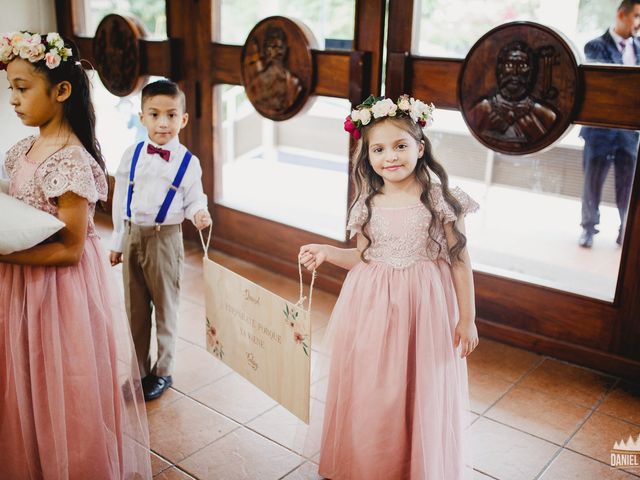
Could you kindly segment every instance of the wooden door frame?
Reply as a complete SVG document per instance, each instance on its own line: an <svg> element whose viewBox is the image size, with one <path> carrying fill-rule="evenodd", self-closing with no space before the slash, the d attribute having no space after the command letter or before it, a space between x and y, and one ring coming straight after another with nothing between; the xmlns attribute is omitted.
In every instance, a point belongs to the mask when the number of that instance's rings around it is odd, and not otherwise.
<svg viewBox="0 0 640 480"><path fill-rule="evenodd" d="M371 92L379 94L381 86L382 60L385 13L385 0L356 0L353 45L352 50L312 50L316 72L312 94L347 99L355 105ZM292 278L298 278L297 255L300 246L309 243L325 243L340 247L350 246L351 242L339 241L220 205L214 205L214 223L218 227L213 242L214 247ZM241 46L213 42L210 51L212 62L212 86L220 84L241 85L240 62ZM343 269L327 264L316 281L316 285L326 290L338 293L346 274ZM214 129L213 143L218 138Z"/></svg>
<svg viewBox="0 0 640 480"><path fill-rule="evenodd" d="M640 296L635 293L640 291L640 181L636 171L615 301L610 303L480 272L474 272L480 330L483 335L535 351L630 378L640 378ZM214 247L292 278L297 277L296 257L299 246L306 243L326 243L343 247L351 243L338 241L222 206L214 204L214 142L216 138L213 86L221 83L240 84L240 46L212 42L212 1L186 0L167 0L167 25L169 40L141 40L140 45L143 61L143 74L169 77L178 81L185 92L191 119L182 139L202 161L204 189L209 197L216 227ZM353 51L313 51L317 73L313 94L345 98L356 104L368 93L380 94L385 11L385 0L357 0ZM456 80L462 64L462 59L433 58L411 55L411 46L414 2L410 0L389 1L386 91L391 98L404 91L432 101L441 108L458 109ZM631 94L640 77L640 70L602 65L580 65L583 83L576 123L611 127L640 128L640 97ZM76 34L81 28L82 19L72 0L55 0L59 32L76 42L83 57L92 62L92 38ZM338 293L346 271L329 265L321 271L317 286ZM612 82L616 83L617 98L612 103L605 95Z"/></svg>
<svg viewBox="0 0 640 480"><path fill-rule="evenodd" d="M214 85L225 84L241 85L240 60L241 46L212 42L212 25L220 21L213 17L212 0L166 0L168 40L140 40L142 64L141 74L163 76L177 80L186 95L190 122L181 135L181 140L200 158L203 172L203 181L216 228L213 244L215 248L290 277L297 278L297 253L300 245L308 243L326 243L343 247L352 243L338 241L220 205L214 204L214 144L217 135L213 91ZM353 104L357 104L370 93L379 94L381 87L386 2L382 0L354 0L355 4L353 50L316 50L312 52L316 72L312 94L348 99ZM74 0L55 0L59 32L76 43L83 58L94 64L92 52L93 38L82 34L84 17ZM338 293L346 273L343 269L328 264L323 270L316 283L318 287ZM185 222L185 235L196 239L196 233L189 223Z"/></svg>
<svg viewBox="0 0 640 480"><path fill-rule="evenodd" d="M629 209L626 237L623 247L615 298L613 303L482 272L474 272L479 331L483 335L537 352L634 379L640 379L640 259L640 169L636 169ZM395 0L390 2L388 24L387 61L385 92L392 98L404 93L433 102L440 108L459 110L457 83L464 59L419 56L411 54L414 22L414 0ZM605 65L583 64L578 68L584 86L578 97L577 124L640 130L640 97L637 93L637 86L640 82L640 68ZM610 94L611 90L617 92L614 99Z"/></svg>

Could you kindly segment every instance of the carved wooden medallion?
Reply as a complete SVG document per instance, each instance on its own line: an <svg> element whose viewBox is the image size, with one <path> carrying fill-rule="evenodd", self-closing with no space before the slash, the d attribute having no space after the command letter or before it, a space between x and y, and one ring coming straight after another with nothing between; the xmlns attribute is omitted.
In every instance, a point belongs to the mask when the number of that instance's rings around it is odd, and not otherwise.
<svg viewBox="0 0 640 480"><path fill-rule="evenodd" d="M485 146L501 153L516 155L532 153L548 147L562 137L571 123L574 114L579 81L577 55L574 49L563 36L551 28L531 22L514 22L499 26L488 32L471 48L463 64L458 81L458 92L461 112L473 135Z"/></svg>
<svg viewBox="0 0 640 480"><path fill-rule="evenodd" d="M109 14L103 18L98 27L93 41L93 52L96 68L105 87L113 94L119 96L126 96L139 89L144 84L144 79L141 75L141 58L139 44L139 40L145 36L143 27L136 19L113 14Z"/></svg>
<svg viewBox="0 0 640 480"><path fill-rule="evenodd" d="M314 66L311 50L316 44L313 36L308 28L300 22L280 16L273 16L260 21L250 32L243 47L241 57L241 66L242 80L248 97L256 110L262 115L273 120L284 120L292 117L302 109L308 101L312 88Z"/></svg>

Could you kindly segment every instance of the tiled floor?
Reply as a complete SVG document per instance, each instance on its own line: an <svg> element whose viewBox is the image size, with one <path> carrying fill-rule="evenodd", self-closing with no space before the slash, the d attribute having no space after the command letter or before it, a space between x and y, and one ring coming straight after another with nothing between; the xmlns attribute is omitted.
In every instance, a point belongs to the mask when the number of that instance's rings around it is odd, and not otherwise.
<svg viewBox="0 0 640 480"><path fill-rule="evenodd" d="M627 472L609 467L610 451L616 441L640 435L640 387L619 379L482 338L481 343L469 360L471 407L474 418L471 428L474 450L475 480L497 479L502 480L595 480L640 478L640 468L632 468ZM204 350L204 307L201 266L202 249L195 244L188 244L182 297L176 372L173 386L161 399L147 404L151 440L153 473L157 479L302 480L317 479L318 446L309 444L306 428L319 428L319 419L307 427L268 397ZM214 260L286 298L296 299L298 283L218 252L210 252ZM321 339L336 296L317 290L314 294L313 334L316 341ZM110 231L107 220L98 221L105 248ZM321 411L321 403L312 399L312 411ZM120 281L120 271L117 267L115 277Z"/></svg>

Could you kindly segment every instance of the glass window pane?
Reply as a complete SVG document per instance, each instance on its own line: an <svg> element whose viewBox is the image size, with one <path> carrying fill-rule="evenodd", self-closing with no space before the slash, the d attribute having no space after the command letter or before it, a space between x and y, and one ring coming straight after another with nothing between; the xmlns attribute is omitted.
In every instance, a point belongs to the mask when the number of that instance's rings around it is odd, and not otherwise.
<svg viewBox="0 0 640 480"><path fill-rule="evenodd" d="M80 33L86 35L93 36L98 25L104 16L108 14L114 13L136 17L144 26L149 39L167 39L166 16L166 4L165 0L81 0L84 2L85 22L85 31Z"/></svg>
<svg viewBox="0 0 640 480"><path fill-rule="evenodd" d="M466 218L470 252L475 270L501 275L609 301L613 300L619 271L621 248L616 242L619 231L620 217L616 202L616 189L613 163L618 163L622 190L630 188L635 166L635 157L626 159L616 140L611 151L603 152L595 162L608 162L611 166L609 173L599 172L603 181L602 198L599 208L600 220L591 249L579 246L582 213L584 140L580 136L580 127L576 126L554 147L544 152L525 156L509 156L496 153L484 147L472 137L458 112L438 111L437 121L428 131L436 156L444 165L451 178L451 184L460 186L482 204L480 212ZM605 133L615 131L602 128Z"/></svg>
<svg viewBox="0 0 640 480"><path fill-rule="evenodd" d="M513 21L533 21L557 28L567 36L582 53L586 42L603 34L614 22L619 0L515 0L504 2L500 0L480 1L456 0L416 0L416 13L419 19L419 26L412 49L417 55L443 57L464 58L473 44L484 34L498 25Z"/></svg>
<svg viewBox="0 0 640 480"><path fill-rule="evenodd" d="M220 11L220 30L215 40L220 43L242 45L253 27L261 20L267 17L277 15L298 19L305 23L312 31L318 43L318 48L351 48L354 30L355 6L355 0L222 0L218 0Z"/></svg>
<svg viewBox="0 0 640 480"><path fill-rule="evenodd" d="M119 97L112 94L104 87L96 71L88 72L92 86L92 97L96 113L96 134L104 156L108 172L113 175L119 166L122 156L127 147L136 142L143 140L148 136L146 130L139 120L141 94L137 93L124 97ZM162 77L150 77L149 82L157 80Z"/></svg>
<svg viewBox="0 0 640 480"><path fill-rule="evenodd" d="M319 96L308 110L286 121L274 122L259 115L248 100L242 86L223 85L216 87L217 103L220 109L221 125L215 130L221 133L214 140L216 147L216 203L231 208L340 240L345 240L348 178L348 159L349 137L342 129L344 116L350 107L347 100Z"/></svg>

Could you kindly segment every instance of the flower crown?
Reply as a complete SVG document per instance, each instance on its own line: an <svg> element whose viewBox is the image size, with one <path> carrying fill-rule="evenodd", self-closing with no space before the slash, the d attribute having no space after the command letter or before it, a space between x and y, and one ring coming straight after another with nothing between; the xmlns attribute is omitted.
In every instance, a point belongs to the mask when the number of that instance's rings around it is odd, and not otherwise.
<svg viewBox="0 0 640 480"><path fill-rule="evenodd" d="M5 33L0 36L0 70L5 70L10 61L18 57L27 60L32 63L36 63L43 60L48 68L53 69L59 66L61 62L69 59L72 55L72 49L65 46L64 41L58 33L52 32L43 37L40 34L23 31L21 32L15 32Z"/></svg>
<svg viewBox="0 0 640 480"><path fill-rule="evenodd" d="M370 96L347 116L344 123L344 130L350 133L356 140L361 138L361 127L367 125L373 120L385 117L395 117L408 116L423 128L430 126L433 121L433 115L435 108L432 104L428 105L405 94L400 96L395 103L389 98Z"/></svg>

